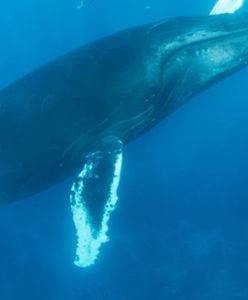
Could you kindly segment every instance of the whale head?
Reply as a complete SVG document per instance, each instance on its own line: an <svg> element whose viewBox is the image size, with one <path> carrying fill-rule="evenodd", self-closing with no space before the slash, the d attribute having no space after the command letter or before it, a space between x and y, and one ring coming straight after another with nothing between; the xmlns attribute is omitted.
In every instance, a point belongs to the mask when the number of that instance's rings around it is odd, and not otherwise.
<svg viewBox="0 0 248 300"><path fill-rule="evenodd" d="M164 113L168 114L176 109L194 95L245 66L248 64L248 14L238 14L236 15L224 15L201 17L187 17L177 18L170 21L159 24L152 29L156 32L155 37L155 47L156 49L152 64L159 66L159 82L164 101Z"/></svg>

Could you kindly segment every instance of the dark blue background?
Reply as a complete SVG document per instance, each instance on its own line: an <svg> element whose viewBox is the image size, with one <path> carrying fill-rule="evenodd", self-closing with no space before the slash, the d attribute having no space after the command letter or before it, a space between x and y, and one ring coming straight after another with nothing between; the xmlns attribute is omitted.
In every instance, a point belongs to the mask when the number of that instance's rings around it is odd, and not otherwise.
<svg viewBox="0 0 248 300"><path fill-rule="evenodd" d="M110 234L111 242L103 246L102 251L96 265L88 269L78 269L72 263L74 256L75 239L68 198L71 180L44 193L0 209L0 300L34 299L63 300L108 300L145 299L163 300L248 300L248 236L247 232L248 190L247 186L248 172L248 95L247 90L248 70L243 70L193 100L146 135L127 146L125 150L121 185L119 191L119 204L111 219ZM215 3L211 0L170 1L166 0L89 0L84 8L77 10L78 0L2 0L0 14L0 88L4 86L51 59L91 40L128 27L174 16L207 14Z"/></svg>

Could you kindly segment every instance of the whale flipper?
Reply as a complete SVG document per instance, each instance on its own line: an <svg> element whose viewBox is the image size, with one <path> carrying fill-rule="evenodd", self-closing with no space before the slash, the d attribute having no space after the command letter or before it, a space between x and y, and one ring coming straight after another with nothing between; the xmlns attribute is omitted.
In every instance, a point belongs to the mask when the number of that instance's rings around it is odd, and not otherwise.
<svg viewBox="0 0 248 300"><path fill-rule="evenodd" d="M72 186L70 195L71 209L77 236L77 242L76 257L74 262L76 266L85 267L92 265L97 257L102 243L108 241L107 233L108 229L108 223L111 213L114 209L118 200L117 191L119 183L122 161L122 142L114 137L107 137L101 141L97 147L97 150L92 152L86 157L86 161L81 171Z"/></svg>

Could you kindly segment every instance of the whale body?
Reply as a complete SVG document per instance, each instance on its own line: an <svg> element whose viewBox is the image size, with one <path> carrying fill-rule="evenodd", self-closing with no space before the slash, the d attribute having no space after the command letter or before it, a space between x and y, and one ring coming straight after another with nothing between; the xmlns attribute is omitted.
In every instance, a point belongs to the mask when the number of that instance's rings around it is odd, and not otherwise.
<svg viewBox="0 0 248 300"><path fill-rule="evenodd" d="M182 17L129 29L83 46L45 65L0 91L0 204L6 204L39 192L71 176L76 176L70 195L72 211L78 239L77 252L75 263L80 266L87 266L93 263L99 252L101 243L107 241L108 219L117 202L117 190L120 176L123 146L150 129L198 93L248 64L248 15L237 14L199 17Z"/></svg>

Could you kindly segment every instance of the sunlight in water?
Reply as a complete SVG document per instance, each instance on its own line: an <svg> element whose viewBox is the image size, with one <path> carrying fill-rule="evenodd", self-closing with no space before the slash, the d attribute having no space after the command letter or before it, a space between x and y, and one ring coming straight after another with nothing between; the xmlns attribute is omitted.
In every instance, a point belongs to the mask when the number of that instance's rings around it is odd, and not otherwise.
<svg viewBox="0 0 248 300"><path fill-rule="evenodd" d="M77 6L78 9L80 9L84 7L85 5L85 1L83 0L81 0Z"/></svg>
<svg viewBox="0 0 248 300"><path fill-rule="evenodd" d="M210 13L210 15L224 14L227 13L233 13L242 7L244 1L242 0L219 0L216 4L213 9Z"/></svg>
<svg viewBox="0 0 248 300"><path fill-rule="evenodd" d="M93 167L93 163L85 164L84 168L79 175L79 181L73 184L71 191L70 197L71 203L71 212L72 210L74 224L76 229L77 241L76 257L74 263L77 267L88 267L94 263L100 251L101 245L109 240L107 235L108 227L108 223L111 213L115 208L118 198L117 193L120 177L122 161L122 152L117 157L115 164L115 167L113 179L110 189L110 193L108 198L105 204L104 212L101 224L99 231L95 230L90 221L89 213L85 204L85 200L83 199L82 194L84 187L84 179L87 175L91 171Z"/></svg>

